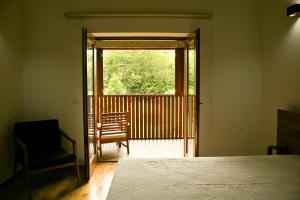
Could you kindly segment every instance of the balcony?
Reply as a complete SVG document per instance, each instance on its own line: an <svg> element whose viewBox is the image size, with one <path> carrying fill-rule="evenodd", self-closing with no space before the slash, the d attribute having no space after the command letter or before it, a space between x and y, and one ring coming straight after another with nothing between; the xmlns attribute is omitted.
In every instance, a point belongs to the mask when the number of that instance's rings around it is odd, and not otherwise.
<svg viewBox="0 0 300 200"><path fill-rule="evenodd" d="M95 98L95 107L97 111L95 115L95 121L98 121L98 113L105 112L118 112L129 111L130 114L131 130L128 137L132 140L161 139L183 139L186 128L184 121L184 96L168 95L103 95ZM94 124L93 119L94 118L92 106L94 96L88 96L89 114L89 128L92 132ZM191 106L194 101L194 96L190 96L188 99Z"/></svg>

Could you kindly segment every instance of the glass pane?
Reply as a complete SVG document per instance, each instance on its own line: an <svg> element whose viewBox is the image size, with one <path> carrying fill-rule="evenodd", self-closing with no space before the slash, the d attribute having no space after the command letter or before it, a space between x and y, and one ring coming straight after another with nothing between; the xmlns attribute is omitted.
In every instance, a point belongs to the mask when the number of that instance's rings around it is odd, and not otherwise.
<svg viewBox="0 0 300 200"><path fill-rule="evenodd" d="M87 52L87 84L88 94L87 99L88 111L88 130L89 138L93 138L94 136L94 67L93 63L94 58L93 53L94 53L93 49L88 49ZM94 142L89 142L89 153L90 159L95 153L95 149Z"/></svg>
<svg viewBox="0 0 300 200"><path fill-rule="evenodd" d="M112 94L175 94L175 50L103 50L103 59L104 93L105 95Z"/></svg>

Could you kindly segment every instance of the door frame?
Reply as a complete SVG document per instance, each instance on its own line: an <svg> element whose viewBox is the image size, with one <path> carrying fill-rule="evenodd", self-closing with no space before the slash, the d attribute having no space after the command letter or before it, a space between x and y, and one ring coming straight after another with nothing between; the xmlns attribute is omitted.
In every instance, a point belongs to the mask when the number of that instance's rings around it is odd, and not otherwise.
<svg viewBox="0 0 300 200"><path fill-rule="evenodd" d="M85 169L85 181L87 182L90 178L90 170L89 164L90 166L89 158L89 154L88 127L88 107L87 100L88 96L87 81L87 47L88 49L87 42L87 34L88 30L87 29L83 27L82 30L82 89L83 95L82 93L83 101L83 124L84 144L84 149Z"/></svg>
<svg viewBox="0 0 300 200"><path fill-rule="evenodd" d="M83 28L82 29L82 60L83 64L82 65L83 69L82 69L83 91L83 112L84 138L84 151L85 155L86 173L86 178L88 181L90 177L90 173L88 169L90 168L89 163L88 139L88 130L87 109L87 72L86 67L87 57L85 53L84 54L84 49L87 49L87 29ZM198 131L196 131L195 138L196 143L195 148L195 156L199 156L199 143L200 121L200 87L198 86L196 90L198 98L196 106L198 111L197 114L197 123L196 123ZM200 53L197 55L198 59L196 59L196 69L198 69L196 73L196 76L200 77ZM199 33L195 34L199 34L198 38L197 47L200 50L200 29L198 29ZM98 95L98 91L97 90L95 94L96 98ZM117 39L115 38L106 38L109 39ZM122 37L122 39L126 39L126 37ZM98 49L97 51L97 58L98 56ZM199 79L199 86L200 84L200 78ZM95 70L98 70L97 66ZM119 39L121 38L116 38ZM96 82L98 81L97 79Z"/></svg>

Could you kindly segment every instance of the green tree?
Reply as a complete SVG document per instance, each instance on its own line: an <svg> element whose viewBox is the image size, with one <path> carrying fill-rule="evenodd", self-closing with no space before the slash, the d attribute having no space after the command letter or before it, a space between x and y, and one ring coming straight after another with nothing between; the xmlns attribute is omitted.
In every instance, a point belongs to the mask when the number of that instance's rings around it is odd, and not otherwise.
<svg viewBox="0 0 300 200"><path fill-rule="evenodd" d="M174 93L175 89L175 50L110 50L108 51L104 51L104 90L105 94L123 94L127 93L132 94L161 94Z"/></svg>
<svg viewBox="0 0 300 200"><path fill-rule="evenodd" d="M118 78L117 74L115 73L114 72L111 76L111 77L107 85L109 86L106 89L106 93L109 94L125 94L127 93L125 88L123 84Z"/></svg>

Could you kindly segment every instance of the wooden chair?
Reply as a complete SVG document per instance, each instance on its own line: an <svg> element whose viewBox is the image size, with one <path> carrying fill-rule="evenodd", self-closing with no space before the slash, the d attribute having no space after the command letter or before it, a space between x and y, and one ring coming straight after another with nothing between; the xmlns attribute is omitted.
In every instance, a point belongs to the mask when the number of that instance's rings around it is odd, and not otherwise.
<svg viewBox="0 0 300 200"><path fill-rule="evenodd" d="M16 145L15 158L15 174L17 170L17 163L21 164L25 172L27 185L28 189L29 199L32 198L30 182L30 174L52 170L65 167L74 166L76 170L77 181L78 185L80 181L80 175L77 157L76 148L76 144L75 140L71 139L68 135L60 130L58 120L55 119L51 120L36 121L24 122L19 122L14 125L14 129ZM62 137L63 137L72 143L73 152L69 152L62 148Z"/></svg>
<svg viewBox="0 0 300 200"><path fill-rule="evenodd" d="M100 117L100 123L97 124L97 130L98 134L97 136L98 144L98 148L100 152L100 157L102 157L102 148L100 144L117 142L118 146L119 144L119 149L122 145L127 148L127 152L129 155L129 149L128 134L130 131L129 112L115 112L111 113L102 113ZM126 144L122 143L122 142L126 141Z"/></svg>

